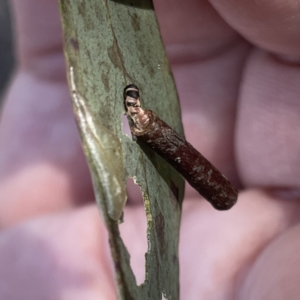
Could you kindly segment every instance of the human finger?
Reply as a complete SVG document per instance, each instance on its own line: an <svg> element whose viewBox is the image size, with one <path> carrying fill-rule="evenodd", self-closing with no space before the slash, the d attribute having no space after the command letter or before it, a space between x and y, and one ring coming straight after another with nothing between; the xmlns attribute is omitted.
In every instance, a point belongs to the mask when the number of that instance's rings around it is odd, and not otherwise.
<svg viewBox="0 0 300 300"><path fill-rule="evenodd" d="M0 203L0 214L1 226L8 226L32 216L66 208L92 200L93 196L90 177L81 147L73 115L65 74L64 59L62 49L61 32L58 5L55 1L45 1L27 0L13 2L16 23L17 49L19 65L6 96L1 118L0 139L0 187L2 192Z"/></svg>
<svg viewBox="0 0 300 300"><path fill-rule="evenodd" d="M0 285L0 299L28 299L32 300L49 299L116 299L110 254L108 248L106 229L100 220L98 211L95 204L87 207L75 209L71 211L41 217L34 220L25 222L14 227L0 232L0 260L1 264L0 279L3 284Z"/></svg>
<svg viewBox="0 0 300 300"><path fill-rule="evenodd" d="M282 1L266 0L257 2L241 1L228 1L210 0L212 4L223 18L238 32L253 44L258 46L264 50L253 49L247 61L243 76L239 97L237 131L236 139L238 168L241 179L246 186L271 186L275 187L299 189L298 181L300 169L298 156L300 149L300 144L297 131L300 124L300 111L298 97L300 91L299 82L300 71L299 67L300 31L300 11L297 1Z"/></svg>
<svg viewBox="0 0 300 300"><path fill-rule="evenodd" d="M229 24L238 32L249 41L254 44L267 51L287 56L297 56L299 59L300 41L299 37L300 33L300 12L298 0L269 0L257 1L259 2L245 0L241 1L232 0L228 1L210 0L210 2L224 19Z"/></svg>
<svg viewBox="0 0 300 300"><path fill-rule="evenodd" d="M300 275L299 269L300 257L299 259L300 244L299 240L300 226L299 224L288 230L277 238L264 249L247 275L238 294L238 299L244 300L254 300L272 299L276 300L285 299L298 299L300 291L299 283L298 279Z"/></svg>
<svg viewBox="0 0 300 300"><path fill-rule="evenodd" d="M181 102L182 114L186 137L193 145L219 168L232 181L238 186L239 181L235 166L233 143L236 107L236 103L243 65L250 46L225 22L211 5L206 1L190 0L186 2L178 1L154 1L155 7L168 56L170 60ZM194 195L193 190L187 189L186 195Z"/></svg>
<svg viewBox="0 0 300 300"><path fill-rule="evenodd" d="M270 54L257 50L249 58L248 64L244 74L244 78L239 101L237 129L237 137L236 141L238 165L241 178L245 186L286 188L299 191L300 161L299 163L300 143L299 135L300 119L300 107L299 102L300 84L300 70L299 65L289 63L282 61Z"/></svg>
<svg viewBox="0 0 300 300"><path fill-rule="evenodd" d="M251 268L256 262L262 250L270 244L270 242L298 222L300 214L300 204L295 197L284 202L269 191L260 189L249 189L241 192L238 204L229 211L223 212L212 210L208 203L186 199L183 205L183 217L181 222L180 247L180 264L181 294L188 299L233 299L241 287L246 283L248 274L252 273ZM261 266L260 271L267 266L272 268L264 271L258 278L256 272L248 276L252 283L251 287L258 285L263 288L265 276L279 269L274 255L271 261ZM266 261L265 254L260 261ZM246 292L243 299L248 299ZM290 243L292 249L292 239ZM284 254L280 257L284 259ZM272 288L271 283L268 288Z"/></svg>

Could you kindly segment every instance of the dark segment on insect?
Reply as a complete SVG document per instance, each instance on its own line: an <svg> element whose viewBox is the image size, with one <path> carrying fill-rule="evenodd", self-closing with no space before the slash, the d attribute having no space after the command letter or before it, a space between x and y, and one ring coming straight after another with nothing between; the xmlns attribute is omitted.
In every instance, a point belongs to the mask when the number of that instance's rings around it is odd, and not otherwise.
<svg viewBox="0 0 300 300"><path fill-rule="evenodd" d="M139 90L133 83L124 88L124 105L126 113L132 120L130 127L132 133L140 141L144 143L157 153L177 170L189 183L192 187L196 190L218 210L228 210L236 203L238 195L237 189L201 154L190 144L176 133L173 129L162 120L151 110L145 110L141 108Z"/></svg>

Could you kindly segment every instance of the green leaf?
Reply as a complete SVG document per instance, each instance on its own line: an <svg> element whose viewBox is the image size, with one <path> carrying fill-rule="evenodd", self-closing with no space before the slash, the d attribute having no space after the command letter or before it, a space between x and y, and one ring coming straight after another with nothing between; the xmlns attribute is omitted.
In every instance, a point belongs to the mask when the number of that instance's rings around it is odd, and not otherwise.
<svg viewBox="0 0 300 300"><path fill-rule="evenodd" d="M134 83L140 88L142 106L152 110L179 133L183 135L179 103L171 71L165 53L152 3L148 0L117 1L101 0L60 0L64 37L65 54L67 63L67 69L74 110L83 146L90 168L97 202L109 233L110 245L115 268L118 295L120 299L161 299L163 293L166 299L179 299L179 281L178 248L179 231L184 182L180 175L169 165L145 146L138 144L122 132L122 117L124 113L123 98L123 88L130 83ZM148 250L146 256L146 281L137 287L134 275L130 267L130 257L119 233L119 222L126 197L125 185L128 177L134 178L142 190L147 221ZM124 222L130 222L125 215Z"/></svg>

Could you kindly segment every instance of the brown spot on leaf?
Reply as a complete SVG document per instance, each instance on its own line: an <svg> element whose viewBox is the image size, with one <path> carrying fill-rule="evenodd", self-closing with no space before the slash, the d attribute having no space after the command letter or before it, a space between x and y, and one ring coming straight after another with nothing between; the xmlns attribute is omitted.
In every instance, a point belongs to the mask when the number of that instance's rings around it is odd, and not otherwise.
<svg viewBox="0 0 300 300"><path fill-rule="evenodd" d="M122 61L120 57L120 51L117 44L116 40L114 38L113 43L109 48L108 46L108 54L109 58L115 67L121 70L123 70Z"/></svg>
<svg viewBox="0 0 300 300"><path fill-rule="evenodd" d="M172 258L174 264L177 264L177 256L174 254Z"/></svg>
<svg viewBox="0 0 300 300"><path fill-rule="evenodd" d="M172 205L174 209L175 210L179 209L180 205L179 200L179 189L175 182L172 179L170 183L170 188L169 193Z"/></svg>
<svg viewBox="0 0 300 300"><path fill-rule="evenodd" d="M158 238L160 251L161 257L164 253L166 248L165 235L165 224L164 217L160 212L155 218L155 225L156 233Z"/></svg>
<svg viewBox="0 0 300 300"><path fill-rule="evenodd" d="M101 80L104 86L106 92L109 92L109 80L108 76L102 73L101 76Z"/></svg>
<svg viewBox="0 0 300 300"><path fill-rule="evenodd" d="M133 13L131 16L131 23L133 28L135 32L140 30L140 24L138 16L136 13Z"/></svg>
<svg viewBox="0 0 300 300"><path fill-rule="evenodd" d="M79 44L78 40L74 38L70 38L69 41L70 44L74 50L78 51L79 49Z"/></svg>

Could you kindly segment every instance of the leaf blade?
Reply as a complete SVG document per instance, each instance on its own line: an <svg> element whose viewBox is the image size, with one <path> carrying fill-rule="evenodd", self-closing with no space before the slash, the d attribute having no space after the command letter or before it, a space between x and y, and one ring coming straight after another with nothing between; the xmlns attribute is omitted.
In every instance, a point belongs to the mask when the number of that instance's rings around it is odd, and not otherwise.
<svg viewBox="0 0 300 300"><path fill-rule="evenodd" d="M151 1L100 1L60 0L64 37L65 52L74 108L81 137L92 175L97 202L102 212L109 234L111 251L114 261L120 299L160 299L163 292L168 299L179 299L178 237L183 193L183 180L168 164L146 147L139 145L122 133L121 117L124 112L122 94L124 86L131 82L137 84L141 90L143 107L153 110L179 133L183 135L180 113L180 108L173 78L165 53ZM114 202L117 198L114 188L120 186L120 195L125 196L125 181L127 177L135 177L143 192L148 225L147 233L148 239L148 251L146 257L146 280L143 285L137 286L130 265L130 258L121 238L117 222L118 212L113 212ZM118 184L113 184L116 177Z"/></svg>

